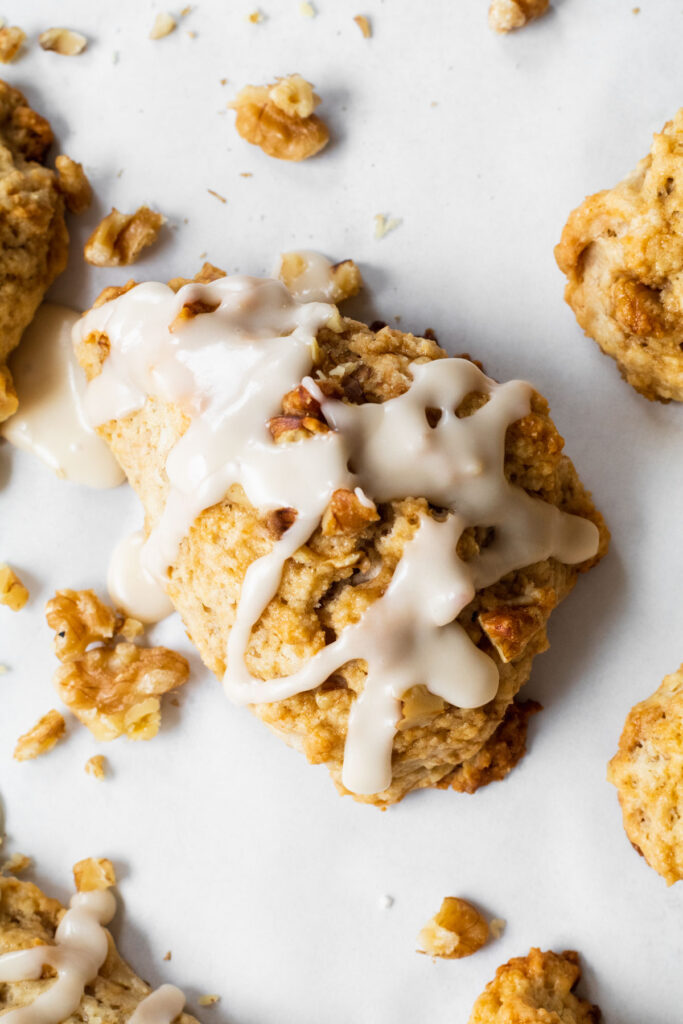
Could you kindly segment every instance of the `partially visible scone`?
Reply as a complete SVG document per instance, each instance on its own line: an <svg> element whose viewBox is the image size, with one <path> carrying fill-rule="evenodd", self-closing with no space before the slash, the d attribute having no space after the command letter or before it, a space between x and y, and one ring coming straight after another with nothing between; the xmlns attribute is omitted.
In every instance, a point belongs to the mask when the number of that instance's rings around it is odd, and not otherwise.
<svg viewBox="0 0 683 1024"><path fill-rule="evenodd" d="M48 287L67 264L68 236L64 220L64 202L55 173L44 165L53 137L49 123L31 108L22 94L4 82L0 82L0 423L16 410L17 399L11 376L6 364L8 356L18 344L25 328L30 322Z"/></svg>
<svg viewBox="0 0 683 1024"><path fill-rule="evenodd" d="M627 717L617 753L608 765L608 780L617 787L623 814L624 828L633 846L670 885L683 878L683 665L676 672L665 677L657 691L644 701L634 706Z"/></svg>
<svg viewBox="0 0 683 1024"><path fill-rule="evenodd" d="M468 1024L596 1024L602 1019L599 1008L577 997L573 991L581 976L578 953L571 951L558 954L532 948L527 956L512 959L497 969L495 978L487 986L485 992L476 1000Z"/></svg>
<svg viewBox="0 0 683 1024"><path fill-rule="evenodd" d="M683 401L683 108L655 137L651 151L625 180L614 188L588 197L569 217L555 254L559 267L567 277L565 296L583 330L599 344L603 352L615 359L625 380L648 399Z"/></svg>

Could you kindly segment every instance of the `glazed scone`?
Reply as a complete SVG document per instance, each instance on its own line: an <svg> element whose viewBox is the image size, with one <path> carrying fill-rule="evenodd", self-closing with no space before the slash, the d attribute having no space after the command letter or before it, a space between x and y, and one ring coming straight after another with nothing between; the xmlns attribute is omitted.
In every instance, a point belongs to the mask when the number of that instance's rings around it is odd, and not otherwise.
<svg viewBox="0 0 683 1024"><path fill-rule="evenodd" d="M632 708L627 717L616 754L609 763L608 780L617 787L626 834L634 847L645 859L670 885L683 878L683 665L678 671L666 677L654 694Z"/></svg>
<svg viewBox="0 0 683 1024"><path fill-rule="evenodd" d="M599 1008L576 996L573 991L581 976L578 953L571 951L558 954L533 948L526 957L514 958L497 969L495 979L488 984L484 993L476 1000L468 1024L597 1024L602 1019Z"/></svg>
<svg viewBox="0 0 683 1024"><path fill-rule="evenodd" d="M648 399L683 401L683 228L683 108L654 138L652 150L626 179L614 188L588 197L570 216L555 251L556 261L567 278L565 297L583 330L599 344L603 352L615 359L624 379Z"/></svg>
<svg viewBox="0 0 683 1024"><path fill-rule="evenodd" d="M579 573L590 568L606 551L609 533L566 455L543 397L530 390L528 411L500 435L501 476L519 488L572 516L595 538L590 557L573 566L549 557L517 569L477 590L457 617L463 640L478 658L484 652L495 665L497 686L482 706L454 706L413 680L400 699L397 724L390 748L390 780L376 792L354 792L355 798L384 808L413 790L433 786L471 790L506 773L522 751L526 716L514 711L513 698L528 678L534 656L547 648L546 624L551 611L571 590ZM249 634L243 662L257 680L276 681L324 654L390 590L396 570L425 523L442 524L449 517L419 493L375 504L349 490L335 492L318 525L285 562L276 593ZM173 555L165 585L206 665L221 678L226 672L226 656L248 569L299 524L294 508L260 511L234 486L229 495L201 510ZM339 413L397 401L411 390L411 376L446 357L436 342L383 327L377 331L338 314L314 336L313 392L320 386L334 396ZM330 671L320 684L269 703L244 702L275 732L315 763L326 763L341 793L349 790L342 780L350 716L369 678L365 660L353 656ZM170 488L166 465L170 452L188 430L188 417L179 404L154 395L132 412L111 419L99 428L145 505L147 533L162 529ZM78 356L94 387L115 348L106 328L146 299L136 290L108 290L101 306L83 320ZM279 398L268 426L277 444L300 444L302 457L314 438L329 431L320 405L303 386ZM174 335L185 316L198 315L205 330L222 294L210 284L191 285L170 330ZM465 530L457 543L458 557L475 561L494 542L495 532L484 525ZM487 402L482 392L471 392L458 407L455 423L469 422ZM439 364L462 362L479 381L487 380L469 361L449 360ZM203 282L222 272L209 269L202 274ZM110 372L122 367L118 348ZM226 290L239 279L225 279Z"/></svg>
<svg viewBox="0 0 683 1024"><path fill-rule="evenodd" d="M53 139L49 123L31 108L21 93L4 82L0 82L0 422L6 419L17 409L17 398L6 359L16 346L53 280L67 266L68 236L64 218L64 200L58 188L56 174L44 164Z"/></svg>
<svg viewBox="0 0 683 1024"><path fill-rule="evenodd" d="M7 981L3 979L3 955L20 950L30 951L36 947L55 946L57 929L67 910L60 902L47 896L33 883L0 876L0 1020L13 1010L30 1006L56 984L56 973L49 967L39 979ZM153 991L120 956L109 933L106 929L106 957L94 979L88 983L76 1010L59 1019L59 1024L123 1024L130 1021L137 1007ZM174 1024L197 1024L196 1018L181 1012L174 1019ZM51 1017L41 1015L40 1020L47 1023ZM107 892L99 895L112 899Z"/></svg>

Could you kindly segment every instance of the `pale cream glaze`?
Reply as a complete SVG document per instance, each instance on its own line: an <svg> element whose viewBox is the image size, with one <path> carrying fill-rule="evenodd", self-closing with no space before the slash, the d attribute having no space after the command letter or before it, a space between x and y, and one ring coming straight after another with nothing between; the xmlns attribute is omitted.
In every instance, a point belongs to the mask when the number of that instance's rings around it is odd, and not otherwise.
<svg viewBox="0 0 683 1024"><path fill-rule="evenodd" d="M532 387L520 381L497 385L466 359L445 359L412 366L413 385L403 395L381 404L351 405L325 397L310 376L316 332L333 311L320 303L300 304L278 282L238 277L221 279L210 285L189 284L176 293L159 284L144 284L87 315L73 331L76 342L94 330L107 333L111 349L100 376L90 384L87 402L94 424L140 409L150 394L178 403L192 421L165 464L171 486L164 513L145 545L145 565L162 580L194 518L239 483L256 508L295 507L298 518L267 555L253 562L247 571L228 643L225 691L237 704L274 702L316 687L348 661L362 658L369 668L366 683L350 712L342 778L346 787L355 793L374 794L390 785L392 748L403 692L419 682L454 706L480 707L495 696L499 680L496 664L473 644L455 619L477 591L513 570L552 556L572 565L596 554L599 534L593 522L566 514L507 482L504 471L505 436L508 426L529 412ZM335 489L355 489L365 502L421 496L450 512L442 521L424 515L383 597L371 605L363 617L289 676L263 681L250 675L244 660L251 632L279 586L284 563L313 533ZM279 412L283 395L300 382L319 400L331 431L297 443L274 445L266 421ZM476 560L464 564L455 553L462 530L477 525L495 528L495 538ZM219 307L171 333L169 327L184 304L200 298ZM471 416L460 418L454 413L465 396L474 390L488 395L488 402ZM438 409L442 415L434 428L427 422L426 409Z"/></svg>
<svg viewBox="0 0 683 1024"><path fill-rule="evenodd" d="M113 918L116 908L115 898L109 890L77 893L71 899L69 908L56 929L54 945L41 945L0 955L0 983L40 979L44 967L49 966L58 974L55 982L29 1005L13 1010L1 1016L2 1024L60 1024L78 1009L87 985L94 980L108 955L108 938L104 926ZM185 1001L183 993L173 986L164 985L140 1002L128 1024L169 1024L182 1011Z"/></svg>
<svg viewBox="0 0 683 1024"><path fill-rule="evenodd" d="M107 580L108 592L115 606L141 622L149 624L161 621L173 612L173 606L161 584L142 564L141 557L145 541L143 531L137 531L124 537L115 547L110 559Z"/></svg>
<svg viewBox="0 0 683 1024"><path fill-rule="evenodd" d="M294 253L288 253L282 255L299 257L302 262L302 272L292 281L288 285L290 292L299 302L328 302L333 301L336 288L334 278L332 273L333 263L319 252L311 250L298 250ZM277 272L278 279L281 275L282 257Z"/></svg>
<svg viewBox="0 0 683 1024"><path fill-rule="evenodd" d="M98 436L86 420L82 406L86 383L73 351L71 332L80 315L69 308L51 303L43 303L23 335L21 345L12 358L12 372L19 399L19 410L0 427L0 432L12 445L35 454L62 478L96 488L109 488L121 484L125 477L105 442Z"/></svg>

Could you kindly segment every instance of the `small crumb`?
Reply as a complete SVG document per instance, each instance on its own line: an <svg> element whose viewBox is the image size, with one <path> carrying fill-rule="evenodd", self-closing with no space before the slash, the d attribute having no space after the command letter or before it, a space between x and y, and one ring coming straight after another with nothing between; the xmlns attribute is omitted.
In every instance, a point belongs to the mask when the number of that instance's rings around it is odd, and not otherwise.
<svg viewBox="0 0 683 1024"><path fill-rule="evenodd" d="M69 56L77 55L83 52L87 45L87 38L82 34L66 28L51 28L42 33L37 41L43 50L54 52L60 55Z"/></svg>
<svg viewBox="0 0 683 1024"><path fill-rule="evenodd" d="M251 13L247 16L246 20L253 24L257 24L262 23L265 19L265 15L258 8Z"/></svg>
<svg viewBox="0 0 683 1024"><path fill-rule="evenodd" d="M171 14L167 12L159 12L156 17L153 25L148 37L153 40L157 40L166 37L176 29L177 23Z"/></svg>
<svg viewBox="0 0 683 1024"><path fill-rule="evenodd" d="M423 928L418 937L418 952L446 959L458 959L472 955L484 946L489 936L489 928L484 918L474 906L461 898L448 897L443 900L440 910Z"/></svg>
<svg viewBox="0 0 683 1024"><path fill-rule="evenodd" d="M9 63L17 57L26 38L25 32L17 26L3 26L0 30L0 62L5 63Z"/></svg>
<svg viewBox="0 0 683 1024"><path fill-rule="evenodd" d="M120 53L117 49L117 51L113 51L112 56L112 62L114 65L118 64L120 55Z"/></svg>
<svg viewBox="0 0 683 1024"><path fill-rule="evenodd" d="M433 101L430 103L430 107L433 108L437 107L438 105L438 101Z"/></svg>
<svg viewBox="0 0 683 1024"><path fill-rule="evenodd" d="M491 934L494 939L500 939L506 927L507 922L503 919L494 918L489 922L489 926Z"/></svg>
<svg viewBox="0 0 683 1024"><path fill-rule="evenodd" d="M215 1004L220 1001L220 996L216 994L206 994L198 998L198 1004L203 1007L206 1006L210 1006Z"/></svg>
<svg viewBox="0 0 683 1024"><path fill-rule="evenodd" d="M240 172L240 176L244 178L249 178L253 177L253 176L252 172Z"/></svg>
<svg viewBox="0 0 683 1024"><path fill-rule="evenodd" d="M207 189L207 192L216 198L223 203L227 203L227 199L215 191L211 189Z"/></svg>
<svg viewBox="0 0 683 1024"><path fill-rule="evenodd" d="M402 224L402 218L391 218L383 214L377 214L374 219L375 227L374 235L375 239L382 239L389 233L393 231Z"/></svg>
<svg viewBox="0 0 683 1024"><path fill-rule="evenodd" d="M136 261L142 249L153 244L156 240L165 221L165 216L142 205L134 214L122 214L115 208L101 221L85 244L83 252L85 261L95 266L111 266L130 265Z"/></svg>
<svg viewBox="0 0 683 1024"><path fill-rule="evenodd" d="M86 761L85 768L86 773L90 775L99 781L102 781L106 775L106 758L102 755L94 755Z"/></svg>
<svg viewBox="0 0 683 1024"><path fill-rule="evenodd" d="M169 949L166 953L162 959L165 961L170 961L172 958L172 953Z"/></svg>
<svg viewBox="0 0 683 1024"><path fill-rule="evenodd" d="M11 855L9 859L3 863L0 872L17 875L28 869L32 863L32 859L28 856L18 852Z"/></svg>
<svg viewBox="0 0 683 1024"><path fill-rule="evenodd" d="M116 874L111 861L106 858L87 858L76 863L73 867L73 874L77 892L101 891L116 885Z"/></svg>
<svg viewBox="0 0 683 1024"><path fill-rule="evenodd" d="M227 84L228 80L226 77L220 79L220 84L221 86L225 86Z"/></svg>
<svg viewBox="0 0 683 1024"><path fill-rule="evenodd" d="M193 9L191 5L186 5L180 12L180 17L185 17L191 13L192 9Z"/></svg>
<svg viewBox="0 0 683 1024"><path fill-rule="evenodd" d="M394 902L394 898L388 894L380 896L378 901L380 909L389 909L393 906Z"/></svg>
<svg viewBox="0 0 683 1024"><path fill-rule="evenodd" d="M194 40L197 36L197 32L193 30L187 30L187 35L190 39Z"/></svg>
<svg viewBox="0 0 683 1024"><path fill-rule="evenodd" d="M312 3L308 2L303 2L299 4L299 12L302 16L306 17L311 18L315 17L317 13L316 9Z"/></svg>
<svg viewBox="0 0 683 1024"><path fill-rule="evenodd" d="M7 673L8 669L6 665L2 664L0 664L0 675L3 675Z"/></svg>
<svg viewBox="0 0 683 1024"><path fill-rule="evenodd" d="M15 760L24 761L35 758L51 750L65 733L66 725L64 718L57 710L52 709L38 720L30 730L19 737L13 755Z"/></svg>
<svg viewBox="0 0 683 1024"><path fill-rule="evenodd" d="M29 598L29 592L12 568L8 564L0 563L0 603L8 607L13 611L19 611L25 606Z"/></svg>
<svg viewBox="0 0 683 1024"><path fill-rule="evenodd" d="M78 214L85 212L90 205L92 198L92 189L82 165L65 155L58 155L55 164L57 175L57 185L64 198L68 210L73 213Z"/></svg>
<svg viewBox="0 0 683 1024"><path fill-rule="evenodd" d="M367 39L372 37L372 28L368 18L363 15L356 15L353 19L360 29L363 37Z"/></svg>
<svg viewBox="0 0 683 1024"><path fill-rule="evenodd" d="M639 14L641 10L641 8L639 7L635 7L632 9L632 13L635 15Z"/></svg>

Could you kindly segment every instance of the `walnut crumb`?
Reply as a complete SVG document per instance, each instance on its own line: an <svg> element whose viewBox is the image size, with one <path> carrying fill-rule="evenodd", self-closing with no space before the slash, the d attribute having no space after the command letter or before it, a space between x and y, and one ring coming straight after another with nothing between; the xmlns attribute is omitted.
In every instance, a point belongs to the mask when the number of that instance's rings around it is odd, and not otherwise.
<svg viewBox="0 0 683 1024"><path fill-rule="evenodd" d="M135 263L143 248L151 245L155 242L166 219L163 215L142 205L134 214L122 214L115 208L101 221L84 246L84 259L92 265L112 267Z"/></svg>
<svg viewBox="0 0 683 1024"><path fill-rule="evenodd" d="M506 927L507 923L504 919L494 918L489 923L489 927L491 935L494 939L500 939Z"/></svg>
<svg viewBox="0 0 683 1024"><path fill-rule="evenodd" d="M246 16L246 19L249 23L256 24L262 23L265 19L265 14L259 9L257 9L252 12Z"/></svg>
<svg viewBox="0 0 683 1024"><path fill-rule="evenodd" d="M52 28L43 32L39 37L39 44L43 50L54 52L60 55L69 56L77 55L85 50L87 43L86 36L66 28Z"/></svg>
<svg viewBox="0 0 683 1024"><path fill-rule="evenodd" d="M311 84L297 74L279 80L269 86L246 86L228 106L236 111L236 128L241 137L250 143L258 146L268 155L278 159L300 161L309 158L319 152L329 142L329 133L325 123L313 113L320 101Z"/></svg>
<svg viewBox="0 0 683 1024"><path fill-rule="evenodd" d="M166 953L162 959L165 961L170 961L172 958L172 953L169 949Z"/></svg>
<svg viewBox="0 0 683 1024"><path fill-rule="evenodd" d="M203 1007L210 1006L215 1004L219 1002L221 997L217 994L207 994L199 997L198 1000L198 1004Z"/></svg>
<svg viewBox="0 0 683 1024"><path fill-rule="evenodd" d="M223 196L215 191L211 189L207 189L207 192L216 198L222 203L225 204L227 203L227 199Z"/></svg>
<svg viewBox="0 0 683 1024"><path fill-rule="evenodd" d="M371 38L372 34L372 28L368 18L363 15L356 15L353 19L360 29L362 34L365 39Z"/></svg>
<svg viewBox="0 0 683 1024"><path fill-rule="evenodd" d="M129 642L143 635L145 630L144 624L138 620L129 617L125 617L118 631L123 638Z"/></svg>
<svg viewBox="0 0 683 1024"><path fill-rule="evenodd" d="M383 214L376 214L374 220L375 226L374 235L375 239L382 239L389 233L393 231L400 226L402 222L402 218L392 218Z"/></svg>
<svg viewBox="0 0 683 1024"><path fill-rule="evenodd" d="M0 62L5 63L10 63L17 57L26 38L26 34L23 30L16 26L3 26L0 30Z"/></svg>
<svg viewBox="0 0 683 1024"><path fill-rule="evenodd" d="M299 4L299 13L305 17L312 18L316 16L317 12L313 4L309 2L303 2Z"/></svg>
<svg viewBox="0 0 683 1024"><path fill-rule="evenodd" d="M106 776L106 758L102 755L94 755L88 759L85 765L85 772L99 781L103 781Z"/></svg>
<svg viewBox="0 0 683 1024"><path fill-rule="evenodd" d="M153 40L157 40L165 37L175 30L177 23L171 14L167 12L159 12L156 17L153 25L148 37Z"/></svg>
<svg viewBox="0 0 683 1024"><path fill-rule="evenodd" d="M29 868L32 863L32 859L28 856L24 854L16 852L10 856L8 860L3 863L0 872L15 875L20 874Z"/></svg>
<svg viewBox="0 0 683 1024"><path fill-rule="evenodd" d="M13 755L16 761L23 761L35 758L50 751L65 733L66 725L63 717L56 709L52 709L41 717L29 731L19 737Z"/></svg>
<svg viewBox="0 0 683 1024"><path fill-rule="evenodd" d="M58 155L55 161L55 165L57 173L57 185L65 200L66 205L69 211L75 214L80 214L89 208L92 198L92 189L82 165L65 155Z"/></svg>
<svg viewBox="0 0 683 1024"><path fill-rule="evenodd" d="M0 603L8 607L13 611L19 611L25 606L29 598L29 592L13 569L8 564L0 564Z"/></svg>
<svg viewBox="0 0 683 1024"><path fill-rule="evenodd" d="M484 918L475 907L463 899L452 897L445 898L439 911L421 931L418 937L418 952L441 958L452 959L467 957L478 951L487 941L489 934L489 928Z"/></svg>
<svg viewBox="0 0 683 1024"><path fill-rule="evenodd" d="M549 0L491 0L488 17L490 28L499 33L506 33L519 29L544 14L549 9Z"/></svg>
<svg viewBox="0 0 683 1024"><path fill-rule="evenodd" d="M111 861L106 858L86 858L76 863L73 867L73 874L77 892L101 891L116 885L116 874Z"/></svg>

